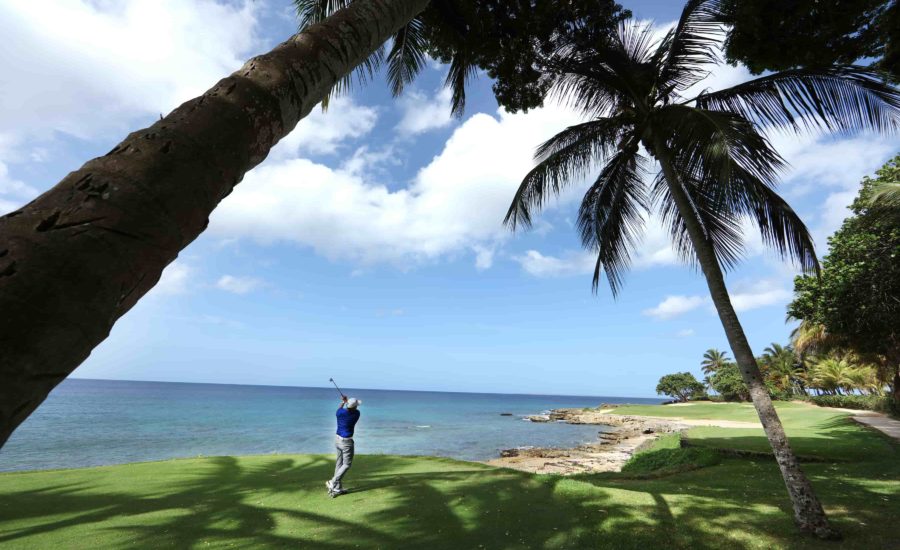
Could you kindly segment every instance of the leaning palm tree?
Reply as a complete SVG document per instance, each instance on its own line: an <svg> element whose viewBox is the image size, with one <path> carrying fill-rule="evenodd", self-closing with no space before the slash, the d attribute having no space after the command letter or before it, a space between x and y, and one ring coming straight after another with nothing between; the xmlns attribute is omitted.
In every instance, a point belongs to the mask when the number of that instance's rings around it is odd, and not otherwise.
<svg viewBox="0 0 900 550"><path fill-rule="evenodd" d="M900 93L884 84L879 73L865 67L851 66L791 70L762 77L727 89L684 98L685 93L709 74L707 67L718 63L723 36L717 0L689 0L677 25L658 41L649 26L622 26L618 34L605 42L567 44L556 51L544 69L554 79L557 96L582 112L590 120L565 129L537 149L538 164L524 177L504 221L513 229L531 224L532 213L566 185L581 181L597 166L602 167L582 200L577 222L583 245L597 254L593 283L595 292L603 271L615 295L621 288L622 278L648 215L659 210L681 258L701 268L731 348L773 450L793 504L794 517L800 529L825 537L837 536L790 447L728 293L722 271L738 262L742 249L740 222L747 217L757 225L765 242L787 257L796 259L805 270L817 270L818 265L810 235L801 220L773 188L785 163L760 130L765 126L794 131L814 129L847 133L863 130L893 131L900 127ZM660 169L650 182L645 179L652 158Z"/></svg>
<svg viewBox="0 0 900 550"><path fill-rule="evenodd" d="M718 371L731 361L727 358L727 352L712 348L704 353L701 363L701 368L704 375L710 375Z"/></svg>
<svg viewBox="0 0 900 550"><path fill-rule="evenodd" d="M60 382L74 370L109 333L114 323L157 283L164 268L207 227L210 214L252 168L262 162L273 147L334 88L337 82L361 63L429 5L429 0L357 0L331 17L298 33L268 52L254 58L200 96L189 100L147 128L135 131L106 154L87 162L29 204L0 218L0 447Z"/></svg>

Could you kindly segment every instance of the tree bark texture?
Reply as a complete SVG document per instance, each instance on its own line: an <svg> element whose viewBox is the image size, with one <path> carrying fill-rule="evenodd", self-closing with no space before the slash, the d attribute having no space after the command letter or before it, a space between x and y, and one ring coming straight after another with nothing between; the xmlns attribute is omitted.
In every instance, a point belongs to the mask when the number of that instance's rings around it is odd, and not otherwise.
<svg viewBox="0 0 900 550"><path fill-rule="evenodd" d="M263 161L271 148L322 100L336 82L427 6L429 0L357 0L345 9L252 60L199 97L186 102L148 128L133 133L104 156L91 160L20 210L0 217L0 447L57 384L75 369L109 333L114 323L157 283L164 268L207 227L210 213L251 168Z"/></svg>
<svg viewBox="0 0 900 550"><path fill-rule="evenodd" d="M660 138L651 145L661 166L669 189L680 213L685 220L686 229L697 254L698 262L705 277L713 301L738 366L773 452L791 499L795 522L799 529L824 539L840 538L840 534L831 527L810 482L803 472L795 455L790 446L781 422L773 405L754 355L730 299L721 269L712 246L694 215L692 207L675 170L665 144Z"/></svg>

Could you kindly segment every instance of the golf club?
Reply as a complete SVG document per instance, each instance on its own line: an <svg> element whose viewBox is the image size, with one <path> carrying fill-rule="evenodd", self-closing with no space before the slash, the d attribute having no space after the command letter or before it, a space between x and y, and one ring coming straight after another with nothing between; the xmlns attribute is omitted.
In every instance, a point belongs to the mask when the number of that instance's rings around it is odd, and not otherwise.
<svg viewBox="0 0 900 550"><path fill-rule="evenodd" d="M341 390L334 381L333 378L329 378L329 380L335 387L342 397L346 397L345 396Z"/></svg>

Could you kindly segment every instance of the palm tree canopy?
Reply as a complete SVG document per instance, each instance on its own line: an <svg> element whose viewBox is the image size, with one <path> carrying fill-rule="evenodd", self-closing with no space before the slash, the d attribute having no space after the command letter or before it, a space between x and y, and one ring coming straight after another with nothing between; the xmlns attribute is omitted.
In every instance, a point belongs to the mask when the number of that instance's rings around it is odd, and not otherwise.
<svg viewBox="0 0 900 550"><path fill-rule="evenodd" d="M465 105L466 85L480 68L495 80L494 91L499 102L511 110L525 110L541 105L551 82L536 66L541 58L557 50L559 43L589 34L608 35L617 23L632 15L613 0L583 0L578 2L533 0L514 2L498 0L432 0L428 8L392 36L388 49L383 47L338 84L332 92L339 93L349 91L354 83L363 84L372 79L382 66L386 66L386 75L391 92L396 96L422 71L429 56L449 65L445 85L452 90L451 108L454 115L461 116ZM323 19L349 4L353 0L293 0L302 29Z"/></svg>
<svg viewBox="0 0 900 550"><path fill-rule="evenodd" d="M727 356L727 352L722 351L713 348L706 351L701 362L701 367L704 374L708 375L716 372L726 366L730 361Z"/></svg>
<svg viewBox="0 0 900 550"><path fill-rule="evenodd" d="M674 203L672 191L661 173L650 179L651 158L665 152L676 171L680 188L689 199L693 222L700 226L722 269L732 267L743 255L740 221L748 219L758 227L765 243L807 271L819 270L813 242L802 220L774 190L785 163L762 132L768 128L792 132L814 131L844 134L864 130L895 132L900 128L900 92L884 84L880 73L867 67L851 66L793 70L766 76L722 90L684 97L720 61L718 52L724 38L719 0L689 0L677 25L658 40L649 25L620 25L618 32L605 39L564 41L545 62L544 69L553 82L552 93L584 114L590 120L564 130L536 149L537 164L524 178L504 221L512 228L531 225L533 211L541 208L549 196L599 170L582 201L577 222L583 246L597 253L593 282L596 291L602 269L616 295L649 215L658 211L672 238L673 246L685 262L696 263L696 253L688 236L685 218Z"/></svg>

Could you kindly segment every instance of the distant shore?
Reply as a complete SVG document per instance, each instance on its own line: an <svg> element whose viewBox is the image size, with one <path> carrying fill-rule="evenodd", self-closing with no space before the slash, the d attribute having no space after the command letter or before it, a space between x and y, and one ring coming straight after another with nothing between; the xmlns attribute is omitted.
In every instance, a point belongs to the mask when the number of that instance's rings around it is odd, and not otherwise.
<svg viewBox="0 0 900 550"><path fill-rule="evenodd" d="M501 451L501 457L485 461L490 465L509 468L534 473L567 475L596 472L617 472L637 452L664 434L681 432L693 426L712 425L727 427L756 427L753 423L717 420L703 420L619 414L615 414L616 406L602 405L596 409L584 408L563 408L551 410L549 414L525 417L530 422L561 422L569 424L584 424L610 426L615 428L610 431L600 432L597 442L570 448L555 448L525 447Z"/></svg>

